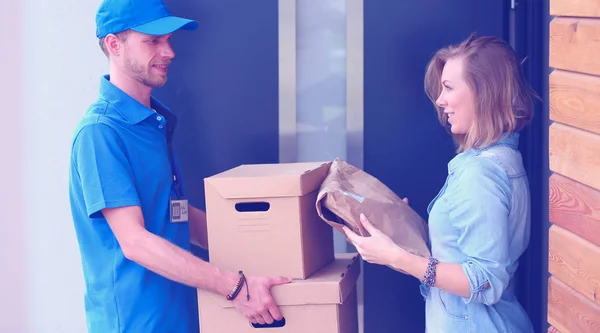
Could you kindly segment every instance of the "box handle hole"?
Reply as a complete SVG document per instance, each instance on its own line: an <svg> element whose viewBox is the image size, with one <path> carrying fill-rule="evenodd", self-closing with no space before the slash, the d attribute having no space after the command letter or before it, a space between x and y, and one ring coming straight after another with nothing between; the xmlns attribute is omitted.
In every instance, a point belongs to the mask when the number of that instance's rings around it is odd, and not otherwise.
<svg viewBox="0 0 600 333"><path fill-rule="evenodd" d="M269 210L271 205L267 202L247 202L245 203L236 203L235 206L236 211L241 212L265 212Z"/></svg>
<svg viewBox="0 0 600 333"><path fill-rule="evenodd" d="M251 323L252 327L255 328L275 328L284 327L286 323L285 317L280 320L279 321L275 321L271 324L257 324Z"/></svg>

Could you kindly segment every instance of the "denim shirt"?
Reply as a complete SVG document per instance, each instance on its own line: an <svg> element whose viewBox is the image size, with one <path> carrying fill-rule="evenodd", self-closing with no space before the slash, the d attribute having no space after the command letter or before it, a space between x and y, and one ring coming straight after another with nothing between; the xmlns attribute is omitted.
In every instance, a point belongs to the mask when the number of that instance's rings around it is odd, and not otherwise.
<svg viewBox="0 0 600 333"><path fill-rule="evenodd" d="M470 149L457 155L449 162L447 179L439 193L428 206L430 236L432 256L444 263L460 264L470 284L471 297L462 297L434 287L421 286L421 293L426 299L426 331L430 333L444 332L504 332L533 332L530 320L514 294L512 284L519 258L528 246L530 234L530 202L528 181L518 147L519 133L513 133L505 136L490 147L482 149Z"/></svg>

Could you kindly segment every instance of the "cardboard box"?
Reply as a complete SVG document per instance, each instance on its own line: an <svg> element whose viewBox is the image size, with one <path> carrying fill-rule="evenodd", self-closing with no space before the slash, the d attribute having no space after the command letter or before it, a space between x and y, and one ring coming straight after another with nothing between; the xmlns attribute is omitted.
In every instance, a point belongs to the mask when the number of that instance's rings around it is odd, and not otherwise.
<svg viewBox="0 0 600 333"><path fill-rule="evenodd" d="M317 194L321 184L327 175L331 162L327 163L291 163L243 165L205 179L205 188L209 254L210 263L235 271L243 270L246 275L277 276L284 276L296 279L305 279L334 259L333 229L318 217L315 204Z"/></svg>
<svg viewBox="0 0 600 333"><path fill-rule="evenodd" d="M357 292L356 284L360 271L360 262L356 254L337 254L335 260L306 280L295 280L288 284L275 286L270 290L284 317L282 321L274 323L276 327L255 327L234 307L232 302L226 300L223 296L202 290L198 290L198 298L201 333L250 333L265 332L294 333L358 333L358 313L356 296ZM240 294L243 298L246 294Z"/></svg>

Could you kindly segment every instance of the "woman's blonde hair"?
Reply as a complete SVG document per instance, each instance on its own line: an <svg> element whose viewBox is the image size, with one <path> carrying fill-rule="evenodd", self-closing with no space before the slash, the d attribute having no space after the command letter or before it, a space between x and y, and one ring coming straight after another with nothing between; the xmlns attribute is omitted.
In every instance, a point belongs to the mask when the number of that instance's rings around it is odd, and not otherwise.
<svg viewBox="0 0 600 333"><path fill-rule="evenodd" d="M501 138L504 133L511 133L523 129L532 119L534 110L533 99L539 97L528 84L516 54L510 45L501 39L493 36L477 36L473 33L468 39L457 45L452 45L439 50L430 61L427 67L424 83L425 91L437 110L439 121L444 127L448 128L448 117L436 103L442 88L441 77L444 66L448 60L459 58L464 60L463 77L474 94L475 110L474 122L466 134L452 134L460 152L473 148L482 148L488 146Z"/></svg>

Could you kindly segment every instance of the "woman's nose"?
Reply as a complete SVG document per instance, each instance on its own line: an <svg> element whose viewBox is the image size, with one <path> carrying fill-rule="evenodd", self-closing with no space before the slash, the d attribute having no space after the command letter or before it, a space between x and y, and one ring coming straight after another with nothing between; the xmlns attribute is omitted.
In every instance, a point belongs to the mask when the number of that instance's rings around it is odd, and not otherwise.
<svg viewBox="0 0 600 333"><path fill-rule="evenodd" d="M439 107L443 107L447 104L444 98L443 99L443 94L440 94L440 95L436 101L436 103Z"/></svg>

